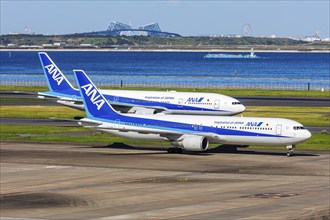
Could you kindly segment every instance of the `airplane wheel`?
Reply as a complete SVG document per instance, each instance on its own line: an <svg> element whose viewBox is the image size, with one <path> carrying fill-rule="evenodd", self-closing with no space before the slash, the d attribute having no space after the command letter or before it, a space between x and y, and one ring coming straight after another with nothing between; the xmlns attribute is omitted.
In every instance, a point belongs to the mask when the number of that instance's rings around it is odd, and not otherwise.
<svg viewBox="0 0 330 220"><path fill-rule="evenodd" d="M181 154L183 150L180 148L168 148L167 152L170 154L172 154L176 153Z"/></svg>
<svg viewBox="0 0 330 220"><path fill-rule="evenodd" d="M180 148L176 148L176 153L181 154L182 154L183 150Z"/></svg>
<svg viewBox="0 0 330 220"><path fill-rule="evenodd" d="M287 152L287 157L289 157L293 156L293 151L291 150Z"/></svg>

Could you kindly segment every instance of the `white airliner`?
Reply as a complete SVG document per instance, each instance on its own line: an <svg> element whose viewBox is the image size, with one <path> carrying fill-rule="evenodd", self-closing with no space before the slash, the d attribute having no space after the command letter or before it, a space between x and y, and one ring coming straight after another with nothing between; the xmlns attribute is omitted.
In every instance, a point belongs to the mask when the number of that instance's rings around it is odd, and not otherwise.
<svg viewBox="0 0 330 220"><path fill-rule="evenodd" d="M246 109L239 101L231 97L214 93L176 92L144 91L114 90L100 90L109 103L118 111L139 114L153 114L157 113L170 114L187 114L210 115L234 115L242 112ZM60 104L83 110L83 104L78 90L74 88L65 76L61 71L45 52L39 52L39 57L48 83L49 91L45 92L38 92L38 98L48 98L53 99Z"/></svg>
<svg viewBox="0 0 330 220"><path fill-rule="evenodd" d="M124 114L119 113L114 110L103 95L98 90L83 70L74 70L75 75L80 92L82 97L87 117L79 121L80 125L98 130L122 137L126 138L152 140L169 141L175 147L168 150L169 153L178 152L182 152L182 149L193 151L204 151L208 149L209 143L213 143L239 145L264 145L287 146L288 151L287 155L290 157L293 151L293 146L306 140L311 137L311 133L307 130L299 123L290 119L275 118L236 117L195 115L164 115L160 114L148 115Z"/></svg>

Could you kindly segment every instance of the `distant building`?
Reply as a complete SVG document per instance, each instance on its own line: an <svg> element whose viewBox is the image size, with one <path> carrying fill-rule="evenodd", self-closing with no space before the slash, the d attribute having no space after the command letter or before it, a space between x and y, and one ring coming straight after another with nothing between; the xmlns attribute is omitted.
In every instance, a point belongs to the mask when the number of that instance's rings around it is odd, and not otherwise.
<svg viewBox="0 0 330 220"><path fill-rule="evenodd" d="M42 47L45 48L53 48L54 47L53 44L42 44Z"/></svg>
<svg viewBox="0 0 330 220"><path fill-rule="evenodd" d="M62 47L66 46L66 42L55 42L53 45L56 47Z"/></svg>

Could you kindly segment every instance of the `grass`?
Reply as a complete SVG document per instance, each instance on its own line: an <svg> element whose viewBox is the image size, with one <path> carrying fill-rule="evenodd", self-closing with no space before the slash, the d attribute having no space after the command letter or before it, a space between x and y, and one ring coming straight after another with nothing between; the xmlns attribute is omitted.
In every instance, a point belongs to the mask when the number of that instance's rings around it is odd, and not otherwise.
<svg viewBox="0 0 330 220"><path fill-rule="evenodd" d="M90 133L91 129L80 127L71 127L49 126L23 125L12 125L0 124L0 141L16 141L31 142L54 143L52 142L61 143L66 143L89 144L109 144L117 142L122 143L134 145L158 145L163 142L132 140L112 136L109 134L96 131Z"/></svg>
<svg viewBox="0 0 330 220"><path fill-rule="evenodd" d="M48 118L52 117L57 118L62 118L71 119L75 117L85 117L85 112L66 107L62 106L50 106L52 107L46 106L0 106L0 109L1 117L18 118Z"/></svg>
<svg viewBox="0 0 330 220"><path fill-rule="evenodd" d="M291 119L297 121L301 123L305 126L330 126L330 107L303 107L281 106L248 106L246 110L242 115L246 117L271 117L286 118Z"/></svg>
<svg viewBox="0 0 330 220"><path fill-rule="evenodd" d="M305 142L298 145L298 149L307 150L330 150L330 135L328 134L312 134L312 137L308 140Z"/></svg>
<svg viewBox="0 0 330 220"><path fill-rule="evenodd" d="M330 122L330 107L281 107L271 106L266 107L262 106L248 106L246 111L242 115L245 117L278 117L291 119L297 121L301 123L305 126L329 126ZM1 117L16 118L50 118L50 117L71 119L75 117L85 117L85 112L77 110L62 106L51 106L53 107L45 106L0 106Z"/></svg>
<svg viewBox="0 0 330 220"><path fill-rule="evenodd" d="M30 92L39 92L48 91L48 87L38 86L1 86L0 89L0 91L13 91Z"/></svg>
<svg viewBox="0 0 330 220"><path fill-rule="evenodd" d="M316 150L329 151L330 149L330 135L328 134L313 133L311 138L304 142L300 144L296 145L296 149L299 150ZM249 146L249 148L258 149L285 149L285 147L281 147L275 146L277 147L271 146Z"/></svg>
<svg viewBox="0 0 330 220"><path fill-rule="evenodd" d="M266 96L289 97L309 97L330 98L330 91L318 91L296 90L268 90L246 89L214 89L216 88L208 89L204 89L182 88L151 88L129 87L100 87L103 89L127 90L155 91L165 91L174 90L180 92L200 92L217 93L226 95L231 96ZM38 92L47 91L48 89L47 87L35 86L1 86L0 91L11 91L34 92Z"/></svg>

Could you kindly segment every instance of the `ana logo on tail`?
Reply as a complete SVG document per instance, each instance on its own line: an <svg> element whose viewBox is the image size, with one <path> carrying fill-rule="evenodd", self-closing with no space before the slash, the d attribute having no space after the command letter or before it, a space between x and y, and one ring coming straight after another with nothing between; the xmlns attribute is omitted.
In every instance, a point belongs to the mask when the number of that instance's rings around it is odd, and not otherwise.
<svg viewBox="0 0 330 220"><path fill-rule="evenodd" d="M54 66L56 65L51 64L46 66L45 65L45 69L47 69L48 74L52 76L52 78L56 81L58 85L60 85L64 79L64 77L60 71Z"/></svg>
<svg viewBox="0 0 330 220"><path fill-rule="evenodd" d="M95 105L96 105L98 110L100 110L103 105L105 102L100 95L97 95L97 90L93 88L94 87L90 84L86 84L86 85L81 86L81 90L82 89L84 90L86 95L88 96L86 97L90 97L90 101Z"/></svg>

